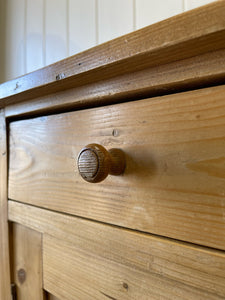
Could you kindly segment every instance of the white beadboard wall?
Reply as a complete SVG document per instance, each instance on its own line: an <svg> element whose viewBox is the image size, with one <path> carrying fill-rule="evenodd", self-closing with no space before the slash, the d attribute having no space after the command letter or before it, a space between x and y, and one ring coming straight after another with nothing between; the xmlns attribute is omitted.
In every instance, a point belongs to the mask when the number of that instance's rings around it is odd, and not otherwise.
<svg viewBox="0 0 225 300"><path fill-rule="evenodd" d="M0 82L3 82L5 79L5 48L3 44L4 43L5 35L5 29L4 31L5 25L5 13L4 15L5 7L5 2L4 0L0 0Z"/></svg>
<svg viewBox="0 0 225 300"><path fill-rule="evenodd" d="M0 20L1 28L5 28L5 32L0 32L1 43L0 52L1 59L0 76L0 82L8 80L22 75L87 49L96 45L143 27L201 5L207 4L213 0L105 0L0 0Z"/></svg>

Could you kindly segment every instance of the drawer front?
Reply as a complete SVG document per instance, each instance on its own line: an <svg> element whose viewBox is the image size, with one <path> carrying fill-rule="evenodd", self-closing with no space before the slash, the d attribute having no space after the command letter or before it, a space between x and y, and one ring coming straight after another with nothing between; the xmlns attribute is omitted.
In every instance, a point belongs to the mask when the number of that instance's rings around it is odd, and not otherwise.
<svg viewBox="0 0 225 300"><path fill-rule="evenodd" d="M118 225L218 248L225 250L225 115L224 86L202 90L91 109L12 122L10 128L9 198L42 207ZM101 183L86 183L79 174L76 161L81 148L91 143L98 143L108 148L121 148L126 154L126 169L124 174L119 176L109 176Z"/></svg>

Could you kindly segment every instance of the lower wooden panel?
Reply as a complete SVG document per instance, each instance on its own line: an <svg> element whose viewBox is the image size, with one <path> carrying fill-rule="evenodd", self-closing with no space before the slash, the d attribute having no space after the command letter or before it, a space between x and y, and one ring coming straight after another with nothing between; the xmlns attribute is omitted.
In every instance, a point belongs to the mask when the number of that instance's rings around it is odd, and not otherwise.
<svg viewBox="0 0 225 300"><path fill-rule="evenodd" d="M21 225L13 223L12 226L12 234L11 238L12 244L11 254L12 272L12 281L16 284L17 290L17 300L44 300L45 298L44 292L42 288L42 234Z"/></svg>
<svg viewBox="0 0 225 300"><path fill-rule="evenodd" d="M156 242L149 240L149 250L141 248L138 245L132 249L128 243L126 250L126 244L121 243L120 252L116 253L118 249L113 247L113 241L111 241L111 251L105 256L98 253L93 248L79 247L71 243L56 239L47 235L44 238L43 250L44 276L44 285L47 290L54 293L62 299L68 300L77 299L81 300L104 299L192 299L224 299L219 295L220 291L214 294L209 293L209 289L205 290L193 287L187 275L187 270L186 261L196 261L201 258L198 251L192 251L193 257L182 257L183 253L178 253L178 259L167 261L169 254L173 247L160 241ZM197 282L205 277L206 285L210 285L210 274L201 274L201 270L195 270L191 264L189 270L189 276L192 276ZM128 263L126 259L127 250L132 252L132 260ZM102 247L102 251L106 250L104 241L98 241ZM172 279L174 273L182 279L177 281ZM113 255L118 255L118 262L113 259ZM208 261L210 264L210 259L208 256ZM165 275L165 271L170 274ZM173 265L172 269L169 268Z"/></svg>
<svg viewBox="0 0 225 300"><path fill-rule="evenodd" d="M187 299L225 299L225 252L196 246L187 243L177 242L170 239L156 237L152 235L140 233L78 218L15 202L9 200L9 218L14 221L37 230L43 233L43 260L44 288L50 293L63 300L110 299Z"/></svg>

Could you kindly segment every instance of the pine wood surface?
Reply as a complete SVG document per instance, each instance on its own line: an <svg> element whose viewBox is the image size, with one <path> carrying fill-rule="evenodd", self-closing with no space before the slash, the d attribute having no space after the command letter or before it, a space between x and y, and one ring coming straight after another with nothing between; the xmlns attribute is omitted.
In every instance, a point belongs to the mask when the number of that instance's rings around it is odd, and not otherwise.
<svg viewBox="0 0 225 300"><path fill-rule="evenodd" d="M60 299L51 294L48 294L48 296L47 300L60 300Z"/></svg>
<svg viewBox="0 0 225 300"><path fill-rule="evenodd" d="M93 48L49 66L8 82L4 83L0 86L0 91L1 105L6 106L10 101L12 96L14 102L44 95L93 82L123 74L145 69L146 68L160 65L221 49L225 48L225 26L224 22L225 14L225 5L224 1L217 1L210 5L178 15L174 17L152 25Z"/></svg>
<svg viewBox="0 0 225 300"><path fill-rule="evenodd" d="M11 299L10 286L10 278L9 257L8 223L7 210L7 166L6 133L6 127L4 111L0 109L0 299L9 300Z"/></svg>
<svg viewBox="0 0 225 300"><path fill-rule="evenodd" d="M60 299L86 299L136 299L225 299L225 255L223 251L219 251L154 236L99 223L27 205L9 200L9 219L43 233L43 262L44 286L47 291L55 295Z"/></svg>
<svg viewBox="0 0 225 300"><path fill-rule="evenodd" d="M35 263L29 268L35 282L28 285L21 285L20 292L31 293L31 285L41 285L40 236L44 235L44 286L52 295L49 299L150 299L178 299L225 299L224 279L225 275L224 252L139 232L143 231L211 247L225 250L225 158L224 153L225 139L225 123L224 86L139 101L135 100L212 85L224 84L225 66L225 1L218 1L207 6L185 13L96 47L55 64L0 85L0 107L6 107L6 117L11 121L18 117L78 110L74 112L14 122L10 123L9 197L27 204L9 201L9 219L39 232L33 232L14 223L13 244L18 245L13 253L14 266L20 264L22 258L31 258L28 264ZM127 167L124 176L109 177L103 182L95 185L84 182L78 173L76 162L77 156L82 147L93 142L101 144L108 149L114 147L124 149L127 160ZM7 201L7 168L5 114L0 113L0 170L0 299L10 300L9 286L10 280L8 246ZM121 226L114 226L87 220L87 218ZM84 108L115 104L100 108L84 109ZM33 205L55 210L54 212L32 206ZM118 104L133 99L134 103ZM134 231L120 227L125 227L138 230ZM32 243L23 243L28 238Z"/></svg>
<svg viewBox="0 0 225 300"><path fill-rule="evenodd" d="M46 300L43 290L42 265L42 235L38 232L28 228L19 224L13 223L12 226L12 235L11 233L12 245L11 253L12 255L11 259L12 271L12 282L16 284L17 289L17 300Z"/></svg>
<svg viewBox="0 0 225 300"><path fill-rule="evenodd" d="M211 88L122 104L14 122L10 124L9 198L47 208L109 223L140 230L225 250L225 204L225 160L224 156L225 136L225 119L224 86ZM101 183L95 184L86 183L79 175L76 164L78 154L85 145L93 142L101 144L106 148L120 148L126 153L126 172L121 176L110 176Z"/></svg>
<svg viewBox="0 0 225 300"><path fill-rule="evenodd" d="M95 76L96 82L82 85L75 88L64 90L60 92L40 97L35 92L30 95L31 100L26 102L22 94L19 104L14 97L10 101L6 100L6 117L15 117L34 114L43 114L59 111L84 108L127 101L171 93L197 88L209 85L214 85L220 83L225 83L225 50L217 50L201 55L167 64L121 75L108 79L98 80Z"/></svg>

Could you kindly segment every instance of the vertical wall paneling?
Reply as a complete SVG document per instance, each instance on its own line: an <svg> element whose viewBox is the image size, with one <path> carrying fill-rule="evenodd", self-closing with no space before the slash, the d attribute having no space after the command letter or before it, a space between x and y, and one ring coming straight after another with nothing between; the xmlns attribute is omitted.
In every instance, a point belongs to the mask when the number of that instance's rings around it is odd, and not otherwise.
<svg viewBox="0 0 225 300"><path fill-rule="evenodd" d="M1 44L0 51L0 82L14 78L62 59L70 55L72 55L119 36L140 28L162 20L190 9L215 1L216 0L108 0L0 0L0 40Z"/></svg>
<svg viewBox="0 0 225 300"><path fill-rule="evenodd" d="M43 57L43 16L44 18L43 9L43 0L27 0L26 19L26 72L30 72L40 68L44 66Z"/></svg>
<svg viewBox="0 0 225 300"><path fill-rule="evenodd" d="M19 76L25 74L25 49L26 45L25 38L25 10L26 0L6 0L6 33L5 48L6 46L5 61L6 65L5 72L5 81Z"/></svg>
<svg viewBox="0 0 225 300"><path fill-rule="evenodd" d="M133 31L135 31L137 27L136 24L136 0L133 0Z"/></svg>
<svg viewBox="0 0 225 300"><path fill-rule="evenodd" d="M216 0L184 0L185 6L185 10L188 10L193 9L200 6L208 4L215 1Z"/></svg>
<svg viewBox="0 0 225 300"><path fill-rule="evenodd" d="M133 31L133 0L98 0L98 26L99 44L109 40L125 34L129 32Z"/></svg>
<svg viewBox="0 0 225 300"><path fill-rule="evenodd" d="M157 0L159 1L151 0L136 0L136 29L138 29L157 22L175 15L183 12L183 0Z"/></svg>
<svg viewBox="0 0 225 300"><path fill-rule="evenodd" d="M55 62L67 57L68 52L67 33L67 4L67 0L45 0L44 2L46 6L45 9L45 35L46 57L46 63L47 65Z"/></svg>
<svg viewBox="0 0 225 300"><path fill-rule="evenodd" d="M5 2L4 0L0 0L0 46L1 44L0 49L0 83L3 82L4 82L5 76L5 40Z"/></svg>
<svg viewBox="0 0 225 300"><path fill-rule="evenodd" d="M95 0L82 0L84 1L76 0L69 0L69 56L79 52L83 51L96 45L96 21Z"/></svg>

